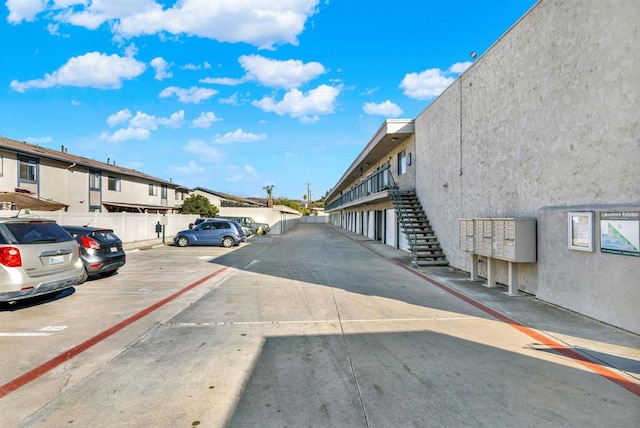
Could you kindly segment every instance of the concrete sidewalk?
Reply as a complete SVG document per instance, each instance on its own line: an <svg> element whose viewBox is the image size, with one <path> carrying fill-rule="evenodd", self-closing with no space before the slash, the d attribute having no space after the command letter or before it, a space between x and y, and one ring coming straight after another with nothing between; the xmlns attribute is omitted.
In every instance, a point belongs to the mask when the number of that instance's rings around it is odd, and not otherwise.
<svg viewBox="0 0 640 428"><path fill-rule="evenodd" d="M463 294L485 306L498 312L522 325L541 331L558 341L562 345L579 353L590 360L623 371L640 383L640 336L576 313L539 300L533 296L524 293L520 296L513 297L506 294L507 286L498 284L498 288L488 288L482 285L487 281L471 281L469 273L448 267L413 267L410 253L389 246L360 235L341 229L336 229L348 237L388 260L405 266L409 269L429 277L450 289Z"/></svg>

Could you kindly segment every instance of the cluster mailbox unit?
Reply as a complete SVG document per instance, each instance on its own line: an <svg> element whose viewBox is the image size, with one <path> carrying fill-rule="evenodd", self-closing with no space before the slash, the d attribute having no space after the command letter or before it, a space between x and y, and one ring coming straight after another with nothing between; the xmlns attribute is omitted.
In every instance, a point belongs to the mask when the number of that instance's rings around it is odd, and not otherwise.
<svg viewBox="0 0 640 428"><path fill-rule="evenodd" d="M460 244L460 249L471 254L471 280L478 280L478 256L483 256L487 258L487 287L496 287L495 274L495 259L508 261L508 295L515 296L519 294L517 284L517 263L528 263L535 262L537 258L536 231L536 218L518 218L512 217L510 218L459 218Z"/></svg>

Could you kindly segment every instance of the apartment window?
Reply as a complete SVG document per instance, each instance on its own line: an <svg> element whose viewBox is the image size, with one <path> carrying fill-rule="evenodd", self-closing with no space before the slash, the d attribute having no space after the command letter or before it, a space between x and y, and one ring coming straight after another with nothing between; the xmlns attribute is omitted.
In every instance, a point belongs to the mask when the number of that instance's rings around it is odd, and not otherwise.
<svg viewBox="0 0 640 428"><path fill-rule="evenodd" d="M158 191L157 186L153 184L149 184L149 195L152 196L156 196L158 195Z"/></svg>
<svg viewBox="0 0 640 428"><path fill-rule="evenodd" d="M92 189L97 190L101 189L101 173L97 171L90 171L89 174L89 188Z"/></svg>
<svg viewBox="0 0 640 428"><path fill-rule="evenodd" d="M19 175L21 181L33 182L37 182L37 161L32 159L19 159Z"/></svg>
<svg viewBox="0 0 640 428"><path fill-rule="evenodd" d="M161 198L163 199L167 199L168 195L168 187L166 185L162 185L161 190Z"/></svg>
<svg viewBox="0 0 640 428"><path fill-rule="evenodd" d="M120 192L121 190L121 179L118 177L110 177L112 176L108 177L108 190Z"/></svg>
<svg viewBox="0 0 640 428"><path fill-rule="evenodd" d="M175 200L184 200L184 193L180 191L176 190L175 193Z"/></svg>
<svg viewBox="0 0 640 428"><path fill-rule="evenodd" d="M4 155L0 154L0 177L4 176L3 175L3 156Z"/></svg>
<svg viewBox="0 0 640 428"><path fill-rule="evenodd" d="M399 153L398 154L398 175L406 174L407 170L407 160L406 153L404 150Z"/></svg>

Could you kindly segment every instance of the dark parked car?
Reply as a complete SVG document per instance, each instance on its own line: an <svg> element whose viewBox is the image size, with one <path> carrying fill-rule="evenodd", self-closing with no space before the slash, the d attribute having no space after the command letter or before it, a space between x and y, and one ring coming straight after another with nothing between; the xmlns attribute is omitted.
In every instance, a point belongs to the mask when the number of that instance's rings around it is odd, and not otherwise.
<svg viewBox="0 0 640 428"><path fill-rule="evenodd" d="M234 216L226 216L222 217L217 217L214 219L223 219L232 220L240 224L246 236L249 236L255 234L262 235L268 233L270 230L270 226L266 223L259 223L255 221L252 217ZM211 218L201 218L203 217L195 219L194 225L197 225L201 223L213 219Z"/></svg>
<svg viewBox="0 0 640 428"><path fill-rule="evenodd" d="M190 229L179 232L174 236L174 244L181 247L185 247L189 245L220 245L226 247L231 247L245 241L246 237L240 224L234 221L223 219L209 219L202 222Z"/></svg>
<svg viewBox="0 0 640 428"><path fill-rule="evenodd" d="M79 244L81 249L81 257L87 274L99 274L104 276L113 274L126 263L126 257L123 247L122 242L113 230L104 228L84 226L63 226L66 231L72 235Z"/></svg>
<svg viewBox="0 0 640 428"><path fill-rule="evenodd" d="M13 301L60 291L82 283L86 278L79 252L78 244L62 227L52 220L13 217L11 218L0 218L0 301Z"/></svg>
<svg viewBox="0 0 640 428"><path fill-rule="evenodd" d="M230 217L225 215L225 218L236 221L244 228L248 229L250 232L250 234L254 234L261 235L268 233L270 230L270 226L266 223L260 223L255 221L252 217L240 216L234 216Z"/></svg>

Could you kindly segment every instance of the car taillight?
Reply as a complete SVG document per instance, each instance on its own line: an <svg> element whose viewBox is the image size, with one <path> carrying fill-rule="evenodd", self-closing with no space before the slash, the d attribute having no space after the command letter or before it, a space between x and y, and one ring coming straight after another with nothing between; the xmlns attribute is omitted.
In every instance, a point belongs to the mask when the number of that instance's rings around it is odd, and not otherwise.
<svg viewBox="0 0 640 428"><path fill-rule="evenodd" d="M91 238L90 238L86 236L82 236L81 239L81 243L83 247L93 249L99 250L100 248L100 244Z"/></svg>
<svg viewBox="0 0 640 428"><path fill-rule="evenodd" d="M2 247L0 250L0 264L9 267L21 267L22 265L20 252L18 248L12 247Z"/></svg>

